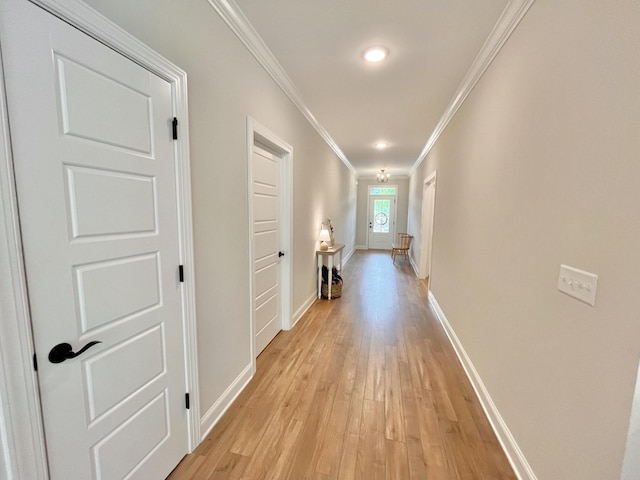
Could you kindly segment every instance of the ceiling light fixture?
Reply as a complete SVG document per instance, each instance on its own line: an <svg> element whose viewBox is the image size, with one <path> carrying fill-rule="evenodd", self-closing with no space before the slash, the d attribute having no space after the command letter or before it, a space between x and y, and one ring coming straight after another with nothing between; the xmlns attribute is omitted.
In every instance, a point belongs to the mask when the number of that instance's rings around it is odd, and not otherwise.
<svg viewBox="0 0 640 480"><path fill-rule="evenodd" d="M389 180L390 175L389 173L385 173L385 171L383 168L377 175L377 179L378 183L387 183Z"/></svg>
<svg viewBox="0 0 640 480"><path fill-rule="evenodd" d="M384 149L388 147L388 144L384 142L378 142L373 146L378 149Z"/></svg>
<svg viewBox="0 0 640 480"><path fill-rule="evenodd" d="M369 62L376 63L381 61L388 55L388 51L385 47L377 46L375 47L371 47L364 51L363 55L365 59Z"/></svg>

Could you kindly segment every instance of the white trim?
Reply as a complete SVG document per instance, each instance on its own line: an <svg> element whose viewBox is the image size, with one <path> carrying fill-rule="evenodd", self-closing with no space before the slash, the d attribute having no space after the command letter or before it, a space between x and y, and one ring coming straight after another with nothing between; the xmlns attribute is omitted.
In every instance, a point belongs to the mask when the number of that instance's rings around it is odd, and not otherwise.
<svg viewBox="0 0 640 480"><path fill-rule="evenodd" d="M409 255L409 260L413 270L417 278L420 278L419 273L419 271L417 266L415 263L412 255Z"/></svg>
<svg viewBox="0 0 640 480"><path fill-rule="evenodd" d="M366 245L357 245L353 248L355 248L355 250L368 250L368 246Z"/></svg>
<svg viewBox="0 0 640 480"><path fill-rule="evenodd" d="M297 323L311 307L317 299L317 291L314 291L303 303L296 311L293 315L291 328L293 328ZM357 247L346 254L342 260L342 264L343 270L345 265L353 255L356 251Z"/></svg>
<svg viewBox="0 0 640 480"><path fill-rule="evenodd" d="M367 199L366 232L366 238L367 244L365 249L369 250L370 231L369 224L371 221L370 217L371 211L370 212L371 204L371 189L383 187L384 188L395 188L395 195L372 195L375 197L383 196L390 197L394 197L393 212L393 231L390 231L391 237L391 245L395 242L397 231L397 213L398 191L399 188L397 184L372 184L368 185L367 194ZM391 246L387 249L391 251Z"/></svg>
<svg viewBox="0 0 640 480"><path fill-rule="evenodd" d="M357 175L357 173L344 154L329 134L316 119L305 103L300 92L246 17L234 0L207 0L251 53L305 117L348 169Z"/></svg>
<svg viewBox="0 0 640 480"><path fill-rule="evenodd" d="M429 290L429 301L433 309L457 355L488 419L515 473L520 480L536 480L536 476L527 461L523 453L520 449L493 401L480 376L456 334L439 305L433 293Z"/></svg>
<svg viewBox="0 0 640 480"><path fill-rule="evenodd" d="M141 42L135 37L108 19L81 0L28 0L46 10L121 54L137 63L162 78L172 83L176 79L186 82L186 73L181 69ZM186 101L186 84L184 89L180 88L175 93L179 102ZM185 128L187 115L180 119L179 132L188 137L188 132ZM187 114L187 103L176 113Z"/></svg>
<svg viewBox="0 0 640 480"><path fill-rule="evenodd" d="M433 240L435 225L435 208L437 181L437 171L434 171L426 177L423 184L422 197L421 222L420 231L421 229L420 264L418 271L418 278L424 279L430 276L431 272L431 266L433 254ZM433 184L434 191L433 202L431 209L430 227L431 227L429 232L425 232L425 202L427 191L431 184ZM431 249L431 254L429 259L429 265L424 265L426 261L427 251L426 237L428 237L428 241Z"/></svg>
<svg viewBox="0 0 640 480"><path fill-rule="evenodd" d="M319 123L304 102L299 91L234 0L207 0L210 4L296 106L347 167L357 175L354 168L329 134ZM409 176L413 175L464 101L531 6L535 0L510 0L466 74L436 127L410 171Z"/></svg>
<svg viewBox="0 0 640 480"><path fill-rule="evenodd" d="M317 299L317 292L314 288L314 291L296 311L293 315L292 322L292 329L297 323L311 307Z"/></svg>
<svg viewBox="0 0 640 480"><path fill-rule="evenodd" d="M178 140L176 144L176 156L178 160L177 175L178 214L180 251L181 263L184 267L184 283L182 283L182 308L185 345L185 354L187 390L190 394L189 425L189 454L193 451L200 442L199 419L200 415L199 375L198 370L195 283L195 268L192 207L190 166L187 85L185 72L183 82L178 82L174 86L175 90L176 116L179 120L178 127Z"/></svg>
<svg viewBox="0 0 640 480"><path fill-rule="evenodd" d="M253 241L253 197L252 160L254 147L263 147L280 158L280 248L285 254L280 260L280 293L281 329L290 330L293 325L291 313L292 307L292 224L293 212L292 199L293 177L293 147L264 126L251 117L247 117L246 123L247 133L247 166L249 241L249 290L251 350L251 357L253 372L255 372L257 355L255 343L254 318L255 309L254 290L255 275L253 270L255 261L255 255Z"/></svg>
<svg viewBox="0 0 640 480"><path fill-rule="evenodd" d="M241 392L242 392L252 378L254 373L253 363L249 363L243 370L203 416L199 426L202 433L200 441L204 440L223 415L233 403Z"/></svg>
<svg viewBox="0 0 640 480"><path fill-rule="evenodd" d="M520 22L535 0L510 0L470 67L437 125L411 169L409 175L413 175L419 166L427 156L442 133L470 93Z"/></svg>
<svg viewBox="0 0 640 480"><path fill-rule="evenodd" d="M347 262L348 262L355 252L356 249L354 248L346 254L342 260L342 267L343 269ZM342 273L341 271L340 273Z"/></svg>
<svg viewBox="0 0 640 480"><path fill-rule="evenodd" d="M178 130L179 140L176 144L179 228L180 232L179 243L181 263L185 266L185 282L182 287L182 307L185 342L186 391L191 393L191 407L188 412L188 452L193 451L200 441L199 402L197 360L197 336L195 314L195 287L191 201L187 88L186 73L84 3L78 0L29 0L167 81L172 85L174 115L179 118ZM32 368L31 328L28 313L28 300L22 260L22 254L9 145L9 135L6 122L8 115L4 100L5 94L3 85L0 109L3 130L0 140L0 175L2 183L2 218L6 233L0 240L0 256L7 255L10 261L8 268L3 268L0 298L11 310L0 324L0 343L4 365L8 364L3 357L8 356L13 369L24 374L24 385L14 385L8 391L0 390L1 407L11 406L9 423L19 420L23 425L25 417L31 419L31 429L8 430L8 442L15 450L10 456L21 460L10 473L15 478L48 479L38 393ZM13 346L6 349L2 340Z"/></svg>
<svg viewBox="0 0 640 480"><path fill-rule="evenodd" d="M46 480L48 476L44 434L41 416L37 375L33 368L32 360L34 353L30 323L28 300L23 260L11 149L5 86L3 81L4 73L0 61L0 319L0 406L0 478Z"/></svg>

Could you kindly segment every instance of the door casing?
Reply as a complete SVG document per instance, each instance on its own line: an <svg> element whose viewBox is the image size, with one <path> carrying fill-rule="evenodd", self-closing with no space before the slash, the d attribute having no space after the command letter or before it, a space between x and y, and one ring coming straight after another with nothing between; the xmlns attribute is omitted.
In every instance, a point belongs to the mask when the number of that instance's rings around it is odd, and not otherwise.
<svg viewBox="0 0 640 480"><path fill-rule="evenodd" d="M435 171L424 180L423 189L422 211L421 220L421 242L418 277L423 279L430 277L434 226L435 216L435 197L436 181L437 175Z"/></svg>
<svg viewBox="0 0 640 480"><path fill-rule="evenodd" d="M370 193L370 189L378 187L392 187L396 189L395 195L393 195L394 199L393 206L392 205L393 214L392 218L393 222L390 232L391 238L391 244L396 242L397 223L396 221L397 213L398 185L377 184L373 184L368 186L367 195L367 213L366 217L367 247L368 249L372 248L370 244L370 239L371 229L369 228L369 224L371 212L371 200L372 196ZM390 245L389 250L392 249Z"/></svg>
<svg viewBox="0 0 640 480"><path fill-rule="evenodd" d="M0 423L4 428L4 434L0 435L0 472L9 479L16 478L48 479L48 471L38 389L37 373L34 369L35 354L33 346L16 195L11 152L11 141L4 83L0 81L0 184L1 188L0 231L0 296L3 322L0 322L0 355L2 362L0 373ZM172 87L174 112L178 120L178 139L174 146L178 166L177 173L180 263L184 266L184 282L182 292L182 318L185 340L186 391L190 392L191 404L188 413L189 452L200 442L200 435L195 313L195 287L189 156L187 94L186 73L168 61L81 1L75 0L29 0L169 82ZM41 361L45 361L46 352L38 352Z"/></svg>
<svg viewBox="0 0 640 480"><path fill-rule="evenodd" d="M252 180L252 159L255 145L266 150L280 158L280 250L286 254L280 259L280 308L283 330L288 330L292 328L291 308L292 294L292 259L293 255L292 242L292 178L293 147L264 126L251 117L247 117L247 173L249 251L249 264L250 286L249 290L250 318L251 351L252 373L256 372L256 353L254 320L254 271L255 255L252 238L253 233Z"/></svg>

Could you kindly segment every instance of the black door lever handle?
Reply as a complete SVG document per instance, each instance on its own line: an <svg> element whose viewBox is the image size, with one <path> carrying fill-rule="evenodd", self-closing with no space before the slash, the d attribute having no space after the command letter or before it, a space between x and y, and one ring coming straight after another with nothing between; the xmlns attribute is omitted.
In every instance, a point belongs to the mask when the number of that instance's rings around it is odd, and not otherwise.
<svg viewBox="0 0 640 480"><path fill-rule="evenodd" d="M73 352L71 344L65 343L61 343L53 347L49 353L48 358L51 363L61 363L68 359L74 358L80 355L93 346L97 344L102 343L101 341L92 341L87 344L77 352Z"/></svg>
<svg viewBox="0 0 640 480"><path fill-rule="evenodd" d="M282 251L279 251L278 256L281 257L285 255Z"/></svg>

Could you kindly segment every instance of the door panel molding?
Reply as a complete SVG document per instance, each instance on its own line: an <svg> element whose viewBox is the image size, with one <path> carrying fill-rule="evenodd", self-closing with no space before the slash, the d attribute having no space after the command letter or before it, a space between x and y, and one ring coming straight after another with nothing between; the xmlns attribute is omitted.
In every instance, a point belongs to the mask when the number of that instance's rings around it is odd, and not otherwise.
<svg viewBox="0 0 640 480"><path fill-rule="evenodd" d="M23 478L44 479L48 477L36 373L33 368L33 348L16 197L4 82L0 87L0 178L2 206L0 213L0 292L3 322L0 322L0 356L4 370L0 370L0 425L6 426L6 435L0 435L0 471L6 479ZM173 113L179 120L177 127L178 141L174 143L174 153L177 160L177 185L179 228L179 259L184 268L184 281L181 292L183 323L185 338L186 391L191 393L191 407L188 413L189 452L194 450L200 440L199 406L195 317L195 287L188 134L187 85L186 73L84 3L77 0L29 0L138 64L171 84ZM39 352L39 361L45 361L46 352Z"/></svg>

